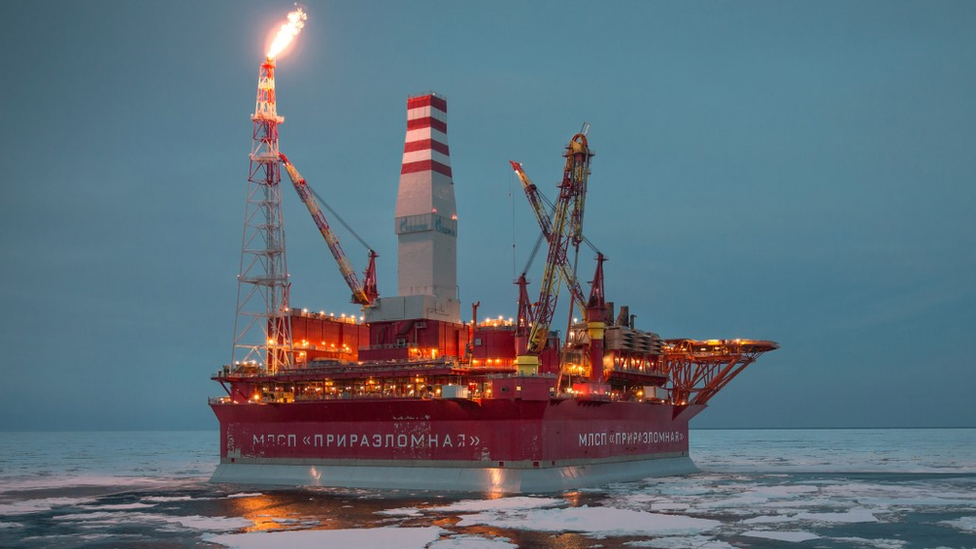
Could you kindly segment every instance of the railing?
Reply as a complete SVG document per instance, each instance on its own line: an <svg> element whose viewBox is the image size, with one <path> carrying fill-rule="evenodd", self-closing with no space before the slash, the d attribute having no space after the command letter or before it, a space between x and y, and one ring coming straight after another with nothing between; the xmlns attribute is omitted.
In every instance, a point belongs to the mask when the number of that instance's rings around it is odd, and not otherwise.
<svg viewBox="0 0 976 549"><path fill-rule="evenodd" d="M379 362L349 364L337 361L319 362L312 362L301 368L292 368L280 370L276 373L271 373L265 370L249 366L245 367L231 367L225 365L222 370L217 372L214 377L262 377L296 375L326 375L353 373L360 373L367 374L395 369L400 371L423 370L429 370L441 368L464 369L470 368L467 364L462 364L452 357L440 359L427 359L395 360Z"/></svg>
<svg viewBox="0 0 976 549"><path fill-rule="evenodd" d="M266 394L262 398L236 402L228 396L220 397L208 397L208 405L248 405L278 403L290 403L361 400L413 400L417 401L430 400L436 400L444 398L435 391L416 391L412 394L397 394L378 392L337 392L305 394L287 398ZM612 402L628 401L636 402L645 400L632 392L613 391L607 395ZM478 390L469 394L465 399L478 402L492 397ZM576 399L584 396L570 390L563 392L558 392L555 396L561 399Z"/></svg>

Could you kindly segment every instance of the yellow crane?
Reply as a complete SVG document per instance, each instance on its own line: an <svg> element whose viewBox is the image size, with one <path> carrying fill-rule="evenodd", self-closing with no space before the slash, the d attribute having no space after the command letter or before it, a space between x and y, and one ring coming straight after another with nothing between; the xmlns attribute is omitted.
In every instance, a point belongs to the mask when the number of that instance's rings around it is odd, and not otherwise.
<svg viewBox="0 0 976 549"><path fill-rule="evenodd" d="M532 375L538 372L538 355L546 346L562 279L576 280L568 276L568 250L571 242L577 248L583 239L582 224L585 202L586 186L589 173L589 162L592 155L589 149L586 136L587 125L584 130L574 135L568 144L562 181L559 186L559 195L555 204L550 231L548 252L535 313L535 320L528 335L527 348L516 359L517 370L524 375Z"/></svg>

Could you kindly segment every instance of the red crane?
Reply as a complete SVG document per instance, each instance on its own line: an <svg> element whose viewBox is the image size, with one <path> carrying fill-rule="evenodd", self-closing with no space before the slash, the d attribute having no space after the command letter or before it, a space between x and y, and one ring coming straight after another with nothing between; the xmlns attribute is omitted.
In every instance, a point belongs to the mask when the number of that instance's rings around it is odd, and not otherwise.
<svg viewBox="0 0 976 549"><path fill-rule="evenodd" d="M368 254L368 266L364 273L364 281L360 282L337 238L326 219L318 203L306 181L283 153L279 153L282 162L285 167L294 187L300 198L307 208L320 232L326 241L332 254L336 261L341 273L352 292L352 302L365 306L371 305L379 295L376 284L376 274L375 259L379 255L370 248Z"/></svg>

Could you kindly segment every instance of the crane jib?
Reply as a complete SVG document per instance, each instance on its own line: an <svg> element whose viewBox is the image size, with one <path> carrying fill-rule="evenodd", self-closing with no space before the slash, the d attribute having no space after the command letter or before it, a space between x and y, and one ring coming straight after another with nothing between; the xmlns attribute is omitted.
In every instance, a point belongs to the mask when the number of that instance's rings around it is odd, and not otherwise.
<svg viewBox="0 0 976 549"><path fill-rule="evenodd" d="M375 281L375 253L370 249L369 266L365 274L367 286L361 282L352 267L338 239L328 222L307 182L284 154L280 154L281 159L297 193L309 212L313 220L326 242L342 276L352 292L352 302L368 306L377 296Z"/></svg>
<svg viewBox="0 0 976 549"><path fill-rule="evenodd" d="M576 280L570 274L568 263L568 250L571 242L577 249L582 239L582 226L585 203L586 184L589 173L589 161L592 154L589 149L586 137L582 132L572 137L567 148L566 161L558 198L553 213L547 259L541 284L535 322L528 337L527 354L536 356L544 349L547 342L562 280ZM517 173L522 177L521 168L513 163Z"/></svg>

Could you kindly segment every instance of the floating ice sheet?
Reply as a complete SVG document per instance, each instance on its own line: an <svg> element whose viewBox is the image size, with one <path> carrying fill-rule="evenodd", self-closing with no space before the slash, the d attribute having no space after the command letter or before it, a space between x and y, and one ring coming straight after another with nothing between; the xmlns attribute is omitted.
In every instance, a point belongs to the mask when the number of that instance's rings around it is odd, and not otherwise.
<svg viewBox="0 0 976 549"><path fill-rule="evenodd" d="M87 474L69 474L62 477L44 475L34 476L12 476L0 477L0 493L57 490L62 492L72 489L102 488L106 492L116 492L131 489L178 488L189 483L197 483L206 479L181 479L134 476Z"/></svg>
<svg viewBox="0 0 976 549"><path fill-rule="evenodd" d="M865 523L878 522L872 511L865 509L854 509L840 513L832 512L819 513L815 512L806 512L797 514L794 518L798 520L829 523Z"/></svg>
<svg viewBox="0 0 976 549"><path fill-rule="evenodd" d="M701 549L736 549L735 547L726 542L705 536L696 535L694 536L670 536L662 537L646 540L641 540L625 542L623 545L629 547L633 547L661 549L686 549L690 548Z"/></svg>
<svg viewBox="0 0 976 549"><path fill-rule="evenodd" d="M86 505L82 507L87 510L114 511L127 510L142 509L155 507L155 504L134 502L135 503L119 504Z"/></svg>
<svg viewBox="0 0 976 549"><path fill-rule="evenodd" d="M976 516L969 517L964 517L954 520L942 521L941 524L945 524L952 527L965 532L976 533Z"/></svg>
<svg viewBox="0 0 976 549"><path fill-rule="evenodd" d="M196 515L182 516L136 512L120 512L98 511L96 512L78 513L54 516L53 520L66 521L83 521L87 524L99 524L106 525L139 523L146 524L161 524L178 525L189 529L209 531L229 531L252 526L253 522L246 519L234 517L209 517Z"/></svg>
<svg viewBox="0 0 976 549"><path fill-rule="evenodd" d="M543 508L565 505L567 501L561 498L552 498L522 496L493 499L479 500L463 500L447 505L428 508L427 511L440 512L444 513L461 512L499 511Z"/></svg>
<svg viewBox="0 0 976 549"><path fill-rule="evenodd" d="M791 515L762 515L760 516L742 520L740 523L745 524L769 524L776 523L791 522L795 520Z"/></svg>
<svg viewBox="0 0 976 549"><path fill-rule="evenodd" d="M754 531L745 531L742 535L744 536L790 542L801 542L820 538L820 536L809 532L801 531Z"/></svg>
<svg viewBox="0 0 976 549"><path fill-rule="evenodd" d="M976 509L976 494L965 480L915 475L893 480L880 475L874 480L852 480L841 477L806 475L806 479L799 481L792 476L787 481L777 475L745 475L737 473L723 474L712 473L672 479L668 482L650 481L612 487L601 501L601 505L636 510L670 510L693 516L701 515L737 518L740 524L780 523L788 521L826 523L871 523L888 521L887 515L896 515L907 509L918 509L932 512Z"/></svg>
<svg viewBox="0 0 976 549"><path fill-rule="evenodd" d="M213 499L211 498L195 498L192 496L147 496L142 498L143 501L155 503L165 503L189 501L196 499L201 500Z"/></svg>
<svg viewBox="0 0 976 549"><path fill-rule="evenodd" d="M831 537L830 540L834 542L838 542L857 547L861 547L875 549L904 549L909 544L904 540L879 538L871 539L860 537Z"/></svg>
<svg viewBox="0 0 976 549"><path fill-rule="evenodd" d="M426 547L429 549L516 549L519 547L504 538L488 538L470 535L459 535L448 538L443 538L435 541Z"/></svg>
<svg viewBox="0 0 976 549"><path fill-rule="evenodd" d="M604 507L591 507L583 506L573 508L488 511L480 513L460 516L459 527L482 525L513 529L567 532L580 532L599 537L614 536L624 536L692 534L710 530L721 525L719 521L689 517L680 515L670 515Z"/></svg>
<svg viewBox="0 0 976 549"><path fill-rule="evenodd" d="M357 549L422 549L440 538L445 531L437 526L411 528L407 527L394 527L330 530L312 530L277 532L260 532L233 534L205 535L203 540L233 549L265 549L275 547L286 547L290 549L321 549L325 547L353 547ZM455 547L465 547L463 544Z"/></svg>
<svg viewBox="0 0 976 549"><path fill-rule="evenodd" d="M30 499L0 504L0 515L5 516L28 514L37 512L50 510L58 507L73 506L94 502L95 500L91 498L75 498L53 497L52 498Z"/></svg>
<svg viewBox="0 0 976 549"><path fill-rule="evenodd" d="M552 507L566 505L567 501L561 498L550 498L523 496L492 499L476 500L462 500L443 506L399 508L377 511L377 514L391 516L401 516L418 517L426 513L457 513L491 511L511 511L523 509L531 509Z"/></svg>

